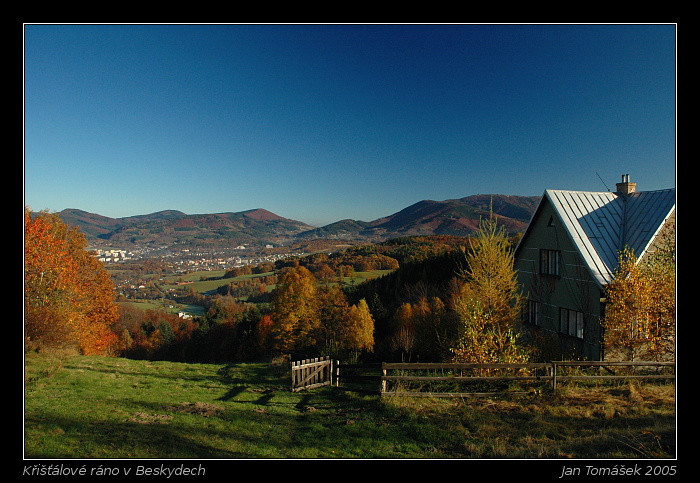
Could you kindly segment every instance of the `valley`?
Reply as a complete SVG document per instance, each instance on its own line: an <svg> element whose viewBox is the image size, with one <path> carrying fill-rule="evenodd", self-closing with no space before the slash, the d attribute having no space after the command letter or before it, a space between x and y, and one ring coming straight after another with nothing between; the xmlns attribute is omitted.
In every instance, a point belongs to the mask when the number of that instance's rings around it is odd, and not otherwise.
<svg viewBox="0 0 700 483"><path fill-rule="evenodd" d="M265 294L274 288L274 275L291 260L312 256L335 257L331 265L342 283L355 284L388 273L401 258L398 253L414 243L407 243L399 250L385 245L386 241L436 236L440 243L461 243L460 239L471 235L477 228L480 220L493 215L509 234L523 233L537 205L539 197L500 195L475 195L459 199L440 201L423 200L393 214L373 221L343 220L321 227L313 227L302 222L288 219L263 209L224 213L190 215L173 210L122 218L112 218L76 209L63 210L57 214L67 225L76 227L85 235L89 249L104 263L114 282L118 300L122 302L140 302L142 307L158 306L172 312L199 313L202 302L199 298L218 294L235 295L240 300L265 301ZM389 266L366 261L388 254ZM355 251L348 256L340 253L354 247ZM342 265L344 274L337 274ZM338 257L348 259L338 263Z"/></svg>

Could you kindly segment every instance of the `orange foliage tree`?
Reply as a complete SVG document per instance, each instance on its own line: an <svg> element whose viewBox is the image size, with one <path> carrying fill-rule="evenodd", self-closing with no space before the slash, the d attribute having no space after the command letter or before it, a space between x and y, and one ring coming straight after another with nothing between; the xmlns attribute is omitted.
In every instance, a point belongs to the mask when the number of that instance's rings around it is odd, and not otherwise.
<svg viewBox="0 0 700 483"><path fill-rule="evenodd" d="M35 348L56 347L75 347L82 353L88 355L108 354L118 337L109 328L119 318L114 287L103 265L86 250L87 243L83 235L74 228L70 228L55 214L41 212L33 216L29 209L25 207L24 232L25 256L24 261L25 283L24 291L25 321L25 337L28 345Z"/></svg>

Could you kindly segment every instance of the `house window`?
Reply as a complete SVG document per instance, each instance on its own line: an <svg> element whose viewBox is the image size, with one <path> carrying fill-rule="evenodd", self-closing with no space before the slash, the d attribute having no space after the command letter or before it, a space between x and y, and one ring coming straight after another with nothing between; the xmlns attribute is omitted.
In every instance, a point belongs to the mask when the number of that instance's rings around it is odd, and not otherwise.
<svg viewBox="0 0 700 483"><path fill-rule="evenodd" d="M560 309L560 333L583 339L583 313L577 311L561 308Z"/></svg>
<svg viewBox="0 0 700 483"><path fill-rule="evenodd" d="M550 275L555 276L559 276L560 272L561 252L556 250L540 249L540 274Z"/></svg>
<svg viewBox="0 0 700 483"><path fill-rule="evenodd" d="M536 326L541 326L541 303L533 300L528 300L528 315L527 322Z"/></svg>

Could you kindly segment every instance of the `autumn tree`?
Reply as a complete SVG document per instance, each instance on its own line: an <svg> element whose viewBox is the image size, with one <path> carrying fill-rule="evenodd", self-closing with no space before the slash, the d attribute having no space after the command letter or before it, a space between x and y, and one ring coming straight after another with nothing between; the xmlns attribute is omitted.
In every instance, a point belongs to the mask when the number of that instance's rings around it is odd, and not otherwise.
<svg viewBox="0 0 700 483"><path fill-rule="evenodd" d="M318 288L318 302L319 312L318 312L320 324L317 332L316 343L322 353L336 357L341 349L345 319L348 317L349 306L347 296L338 285L332 285L325 283Z"/></svg>
<svg viewBox="0 0 700 483"><path fill-rule="evenodd" d="M675 241L672 234L667 233L661 240L656 250L640 262L630 248L625 248L620 253L614 279L606 288L606 308L603 322L606 359L631 361L638 360L661 360L673 358L675 342Z"/></svg>
<svg viewBox="0 0 700 483"><path fill-rule="evenodd" d="M287 270L281 275L276 289L273 294L271 302L271 315L273 322L271 333L274 343L274 349L282 351L299 350L306 350L314 345L319 325L319 312L316 279L308 269L302 266L296 266Z"/></svg>
<svg viewBox="0 0 700 483"><path fill-rule="evenodd" d="M363 351L372 352L374 345L374 321L368 306L365 300L361 299L357 304L349 307L347 315L341 328L341 347L350 352L359 353Z"/></svg>
<svg viewBox="0 0 700 483"><path fill-rule="evenodd" d="M519 344L519 335L517 329L521 303L516 273L513 267L513 251L503 229L497 225L496 220L493 216L481 221L472 245L466 249L466 266L461 274L464 283L460 287L452 302L458 319L458 337L452 348L453 357L456 362L483 363L505 363L526 362L529 357L529 350Z"/></svg>
<svg viewBox="0 0 700 483"><path fill-rule="evenodd" d="M273 325L272 317L268 314L266 314L261 316L256 325L254 331L256 347L260 353L267 353L270 349L272 343L271 340L271 333Z"/></svg>
<svg viewBox="0 0 700 483"><path fill-rule="evenodd" d="M419 354L427 360L443 360L449 357L450 349L449 345L454 338L454 315L447 310L446 305L440 297L435 296L431 297L421 297L414 306L413 314L414 314L417 339L417 347Z"/></svg>
<svg viewBox="0 0 700 483"><path fill-rule="evenodd" d="M84 354L107 354L118 338L110 329L118 317L114 286L102 263L86 250L87 243L83 235L75 228L70 228L55 214L44 212L33 215L29 208L25 208L24 231L24 267L25 283L24 297L25 335L27 343L33 347L74 347Z"/></svg>
<svg viewBox="0 0 700 483"><path fill-rule="evenodd" d="M408 302L404 302L399 306L394 314L393 320L394 324L393 332L390 339L390 346L392 350L400 353L402 361L410 361L412 353L416 345L416 336L415 317L412 304Z"/></svg>
<svg viewBox="0 0 700 483"><path fill-rule="evenodd" d="M368 306L364 299L360 300L356 305L350 305L346 295L339 286L326 284L318 288L318 301L320 325L316 331L316 341L317 349L323 354L339 358L355 357L364 351L373 352L374 344L374 322Z"/></svg>

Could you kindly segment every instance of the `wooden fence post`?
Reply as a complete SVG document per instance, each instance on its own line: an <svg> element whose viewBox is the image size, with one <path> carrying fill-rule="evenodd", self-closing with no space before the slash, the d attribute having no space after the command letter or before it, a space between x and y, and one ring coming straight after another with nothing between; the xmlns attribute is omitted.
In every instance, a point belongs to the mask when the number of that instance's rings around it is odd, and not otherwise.
<svg viewBox="0 0 700 483"><path fill-rule="evenodd" d="M383 395L386 391L386 380L385 378L387 374L387 371L383 362L382 364L382 374L380 395Z"/></svg>

